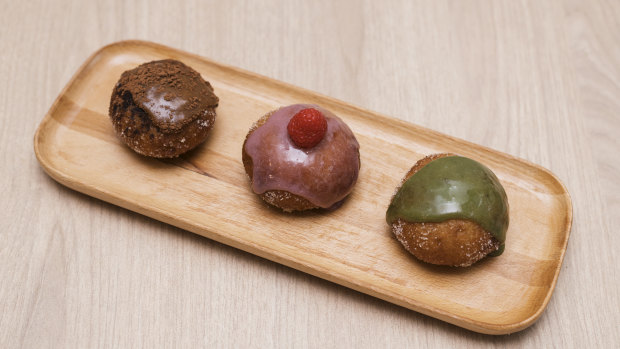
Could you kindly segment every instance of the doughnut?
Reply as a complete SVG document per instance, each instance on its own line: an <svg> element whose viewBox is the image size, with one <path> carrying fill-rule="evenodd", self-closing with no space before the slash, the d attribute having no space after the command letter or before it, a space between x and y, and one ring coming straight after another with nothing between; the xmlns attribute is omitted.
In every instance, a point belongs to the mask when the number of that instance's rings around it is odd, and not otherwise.
<svg viewBox="0 0 620 349"><path fill-rule="evenodd" d="M433 154L418 161L408 172L393 197L386 213L386 220L396 238L404 248L420 260L431 264L464 267L469 266L488 255L498 256L504 252L506 233L509 223L509 206L505 191L498 179L492 171L478 162L468 158L451 154Z"/></svg>
<svg viewBox="0 0 620 349"><path fill-rule="evenodd" d="M336 209L351 192L358 178L360 166L359 144L350 128L338 117L328 110L314 104L294 104L269 112L257 120L249 130L242 148L242 160L246 173L250 180L252 190L266 202L287 212L317 209Z"/></svg>
<svg viewBox="0 0 620 349"><path fill-rule="evenodd" d="M214 125L216 114L215 109L218 105L219 100L209 82L203 80L199 73L179 61L167 59L145 63L123 73L113 89L109 109L109 115L117 135L129 148L142 155L159 158L173 158L196 147L206 139Z"/></svg>

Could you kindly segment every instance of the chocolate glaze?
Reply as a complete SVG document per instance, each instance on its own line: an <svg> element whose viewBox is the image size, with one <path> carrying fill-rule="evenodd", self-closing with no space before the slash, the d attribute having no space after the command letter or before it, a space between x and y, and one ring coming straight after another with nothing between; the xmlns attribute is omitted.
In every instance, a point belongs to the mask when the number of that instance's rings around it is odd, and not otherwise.
<svg viewBox="0 0 620 349"><path fill-rule="evenodd" d="M358 142L350 129L341 119L329 111L316 105L306 104L296 104L281 108L273 113L265 123L250 134L244 148L253 161L252 188L255 193L260 194L273 190L283 190L302 197L319 207L328 208L345 198L351 191L358 177L360 165ZM295 114L304 108L315 108L323 114L327 121L327 131L323 139L315 147L308 149L299 148L292 141L287 132L287 124Z"/></svg>
<svg viewBox="0 0 620 349"><path fill-rule="evenodd" d="M146 63L123 73L119 82L127 92L131 93L133 100L150 118L153 123L164 133L176 132L192 121L206 113L217 106L219 101L210 83L202 79L199 73L179 61L169 59Z"/></svg>

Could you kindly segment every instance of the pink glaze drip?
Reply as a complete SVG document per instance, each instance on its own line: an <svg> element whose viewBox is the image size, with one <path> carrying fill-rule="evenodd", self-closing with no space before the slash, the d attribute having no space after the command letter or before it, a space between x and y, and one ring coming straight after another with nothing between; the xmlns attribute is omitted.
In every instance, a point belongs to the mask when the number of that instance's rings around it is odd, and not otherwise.
<svg viewBox="0 0 620 349"><path fill-rule="evenodd" d="M281 108L273 113L265 124L258 128L248 137L245 147L246 153L251 157L253 164L253 175L252 188L255 193L260 194L272 190L283 190L305 198L318 207L328 208L345 198L351 191L357 179L360 167L359 156L359 144L349 127L339 118L329 111L316 105L296 104ZM287 132L287 126L290 120L296 113L305 108L313 108L319 110L327 120L327 132L319 144L309 149L299 148L292 142Z"/></svg>

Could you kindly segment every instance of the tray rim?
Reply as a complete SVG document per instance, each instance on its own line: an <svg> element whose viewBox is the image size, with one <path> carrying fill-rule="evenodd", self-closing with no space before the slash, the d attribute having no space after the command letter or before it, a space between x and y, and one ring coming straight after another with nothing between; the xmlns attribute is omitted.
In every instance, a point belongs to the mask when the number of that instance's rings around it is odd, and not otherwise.
<svg viewBox="0 0 620 349"><path fill-rule="evenodd" d="M409 122L366 109L311 90L233 66L221 63L194 53L149 41L139 40L122 40L105 45L94 52L83 62L57 96L37 128L33 138L35 156L46 173L60 184L87 195L180 228L257 256L334 283L383 300L460 327L480 333L494 335L509 334L523 330L535 323L545 311L556 286L567 248L572 226L573 216L572 198L564 183L551 171L531 161L500 151ZM299 92L366 114L371 114L404 128L412 128L463 144L502 156L514 161L523 163L551 177L561 189L567 207L565 223L565 230L559 235L565 237L559 249L558 262L549 285L549 289L539 307L527 318L518 322L507 324L497 324L468 318L445 311L426 303L422 306L414 303L415 309L408 303L395 299L385 299L380 293L363 289L361 285L323 275L320 270L313 270L317 273L299 269L300 262L282 259L279 255L256 248L242 248L235 243L225 242L213 237L207 237L197 232L198 228L191 229L184 220L165 215L166 221L147 214L153 210L118 197L100 188L83 183L61 169L54 167L51 161L45 157L42 145L46 129L67 92L83 74L88 66L103 52L113 49L133 46L137 47L144 46L169 53L173 52L223 68L231 70L244 76L258 79L262 81L290 88Z"/></svg>

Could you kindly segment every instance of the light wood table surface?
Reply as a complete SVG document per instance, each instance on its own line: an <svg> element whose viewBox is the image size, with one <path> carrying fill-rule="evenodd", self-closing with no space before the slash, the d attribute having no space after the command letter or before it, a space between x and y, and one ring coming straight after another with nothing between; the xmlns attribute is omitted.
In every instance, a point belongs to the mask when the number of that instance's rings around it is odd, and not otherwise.
<svg viewBox="0 0 620 349"><path fill-rule="evenodd" d="M615 0L577 1L480 1L179 1L2 1L0 15L0 240L0 348L181 347L496 347L620 347L620 235L612 228L620 224L620 2ZM192 234L67 189L46 176L34 157L32 139L38 124L58 94L84 60L102 45L125 39L151 40L271 77L535 162L553 171L567 187L573 199L574 221L566 255L553 297L541 319L527 330L506 336L489 336L467 331Z"/></svg>

